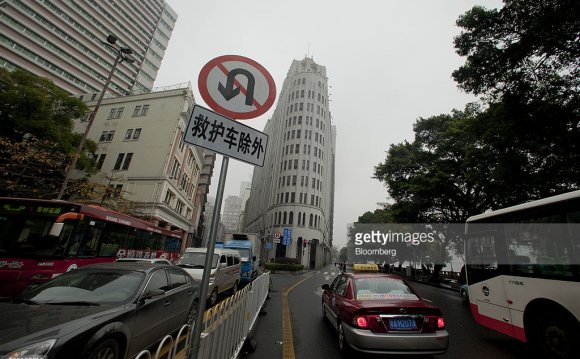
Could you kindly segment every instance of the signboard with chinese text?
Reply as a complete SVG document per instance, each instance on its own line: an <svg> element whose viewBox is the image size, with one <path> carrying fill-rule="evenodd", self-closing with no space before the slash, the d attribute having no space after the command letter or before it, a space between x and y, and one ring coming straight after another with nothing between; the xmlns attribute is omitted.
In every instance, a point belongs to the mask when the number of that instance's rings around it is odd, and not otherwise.
<svg viewBox="0 0 580 359"><path fill-rule="evenodd" d="M228 118L198 105L194 105L184 137L184 142L211 150L229 157L237 159L258 166L263 167L268 138L266 134L246 125Z"/></svg>

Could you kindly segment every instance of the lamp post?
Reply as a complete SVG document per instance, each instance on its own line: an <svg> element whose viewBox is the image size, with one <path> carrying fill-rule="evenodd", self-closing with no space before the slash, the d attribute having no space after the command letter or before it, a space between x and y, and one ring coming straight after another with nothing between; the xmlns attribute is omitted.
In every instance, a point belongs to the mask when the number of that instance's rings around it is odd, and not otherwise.
<svg viewBox="0 0 580 359"><path fill-rule="evenodd" d="M113 74L115 71L118 64L124 61L131 63L135 60L126 56L132 54L132 49L114 46L117 40L116 36L110 35L107 38L107 42L102 41L100 42L115 50L117 53L113 66L112 66L99 97L93 111L90 113L84 133L67 169L64 180L56 199L61 199L67 187L72 171L75 169L77 161L81 154L89 132L97 112L100 106L111 81Z"/></svg>

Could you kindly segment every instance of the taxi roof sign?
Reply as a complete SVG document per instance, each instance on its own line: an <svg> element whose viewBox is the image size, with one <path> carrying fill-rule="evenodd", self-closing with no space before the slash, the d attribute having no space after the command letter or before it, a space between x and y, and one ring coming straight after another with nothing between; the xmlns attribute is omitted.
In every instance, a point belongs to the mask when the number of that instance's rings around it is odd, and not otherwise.
<svg viewBox="0 0 580 359"><path fill-rule="evenodd" d="M358 272L372 272L376 273L379 272L379 269L377 264L355 264L352 266L352 270Z"/></svg>

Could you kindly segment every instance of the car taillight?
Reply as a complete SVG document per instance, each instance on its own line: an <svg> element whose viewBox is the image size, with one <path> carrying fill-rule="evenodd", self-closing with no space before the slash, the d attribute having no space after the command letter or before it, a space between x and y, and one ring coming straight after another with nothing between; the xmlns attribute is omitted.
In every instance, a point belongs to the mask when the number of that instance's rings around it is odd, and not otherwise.
<svg viewBox="0 0 580 359"><path fill-rule="evenodd" d="M367 317L363 315L364 316L355 316L354 321L357 327L364 329L368 329L368 324Z"/></svg>
<svg viewBox="0 0 580 359"><path fill-rule="evenodd" d="M443 318L442 317L438 317L440 318L437 318L437 329L444 329L445 327L445 323Z"/></svg>
<svg viewBox="0 0 580 359"><path fill-rule="evenodd" d="M353 319L353 325L359 328L364 329L368 329L372 331L384 331L385 329L384 325L383 325L379 315L356 315Z"/></svg>

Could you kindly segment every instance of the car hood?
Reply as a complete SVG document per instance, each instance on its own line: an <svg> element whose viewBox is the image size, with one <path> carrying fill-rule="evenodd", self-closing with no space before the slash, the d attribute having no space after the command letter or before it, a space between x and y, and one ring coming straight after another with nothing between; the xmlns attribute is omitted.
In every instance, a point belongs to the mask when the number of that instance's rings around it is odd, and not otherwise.
<svg viewBox="0 0 580 359"><path fill-rule="evenodd" d="M9 342L18 341L14 345L24 345L30 342L36 342L46 339L62 337L71 332L78 331L86 325L103 318L117 314L126 307L97 306L53 305L42 304L38 305L24 304L2 303L0 307L0 316L2 324L0 328L0 352L4 349L11 350L15 349ZM10 347L5 349L6 343Z"/></svg>

